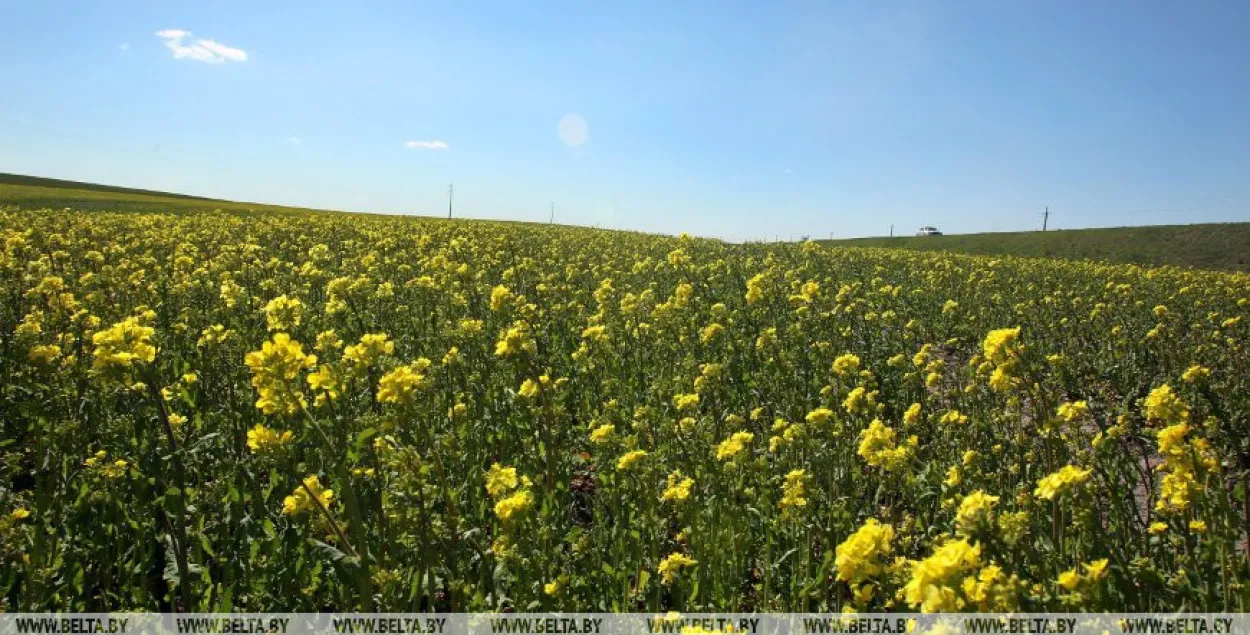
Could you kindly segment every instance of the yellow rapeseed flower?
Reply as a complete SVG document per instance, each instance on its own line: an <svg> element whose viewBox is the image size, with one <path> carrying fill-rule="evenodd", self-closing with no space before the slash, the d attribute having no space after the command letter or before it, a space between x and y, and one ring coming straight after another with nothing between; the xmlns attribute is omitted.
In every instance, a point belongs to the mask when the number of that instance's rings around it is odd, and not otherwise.
<svg viewBox="0 0 1250 635"><path fill-rule="evenodd" d="M498 463L494 463L486 474L486 488L491 498L497 499L518 486L519 482L516 468L512 467L503 467Z"/></svg>
<svg viewBox="0 0 1250 635"><path fill-rule="evenodd" d="M324 488L316 475L310 475L303 480L303 486L297 488L288 496L284 500L282 513L289 516L298 515L313 510L316 506L313 497L324 507L328 509L334 495L333 490Z"/></svg>
<svg viewBox="0 0 1250 635"><path fill-rule="evenodd" d="M494 512L501 522L505 523L509 523L518 519L533 506L534 502L533 496L528 489L522 489L511 495L497 501L494 507Z"/></svg>
<svg viewBox="0 0 1250 635"><path fill-rule="evenodd" d="M998 496L989 495L979 489L964 497L956 513L955 525L960 534L973 535L978 528L989 526L993 521L994 509L999 500Z"/></svg>
<svg viewBox="0 0 1250 635"><path fill-rule="evenodd" d="M1082 469L1072 465L1067 465L1055 472L1040 479L1034 492L1035 496L1042 499L1051 500L1080 485L1086 481L1092 473L1092 469Z"/></svg>
<svg viewBox="0 0 1250 635"><path fill-rule="evenodd" d="M290 331L301 324L304 306L298 298L289 297L284 294L269 301L264 308L268 331Z"/></svg>
<svg viewBox="0 0 1250 635"><path fill-rule="evenodd" d="M285 333L275 333L271 341L264 343L261 350L248 353L245 358L245 362L252 372L252 383L259 396L255 406L267 414L294 414L306 405L305 397L300 388L299 374L304 369L313 367L317 361L316 355L305 355L299 342L294 341Z"/></svg>
<svg viewBox="0 0 1250 635"><path fill-rule="evenodd" d="M1163 384L1153 389L1144 401L1144 413L1147 419L1168 424L1182 422L1188 419L1189 411L1187 406L1168 384Z"/></svg>
<svg viewBox="0 0 1250 635"><path fill-rule="evenodd" d="M1015 346L1020 337L1021 331L1020 327L992 330L986 336L982 344L982 351L985 358L995 364L1001 364L1009 361L1015 354Z"/></svg>
<svg viewBox="0 0 1250 635"><path fill-rule="evenodd" d="M965 575L979 567L982 545L970 543L965 539L947 541L935 549L929 557L911 563L911 577L904 587L903 596L908 605L925 613L958 611L966 606L966 600L959 592Z"/></svg>
<svg viewBox="0 0 1250 635"><path fill-rule="evenodd" d="M834 360L832 368L833 372L839 376L849 376L858 372L861 360L858 356L850 353L845 353Z"/></svg>
<svg viewBox="0 0 1250 635"><path fill-rule="evenodd" d="M589 438L592 443L600 444L605 443L612 437L615 431L615 425L608 422L597 427L590 433Z"/></svg>
<svg viewBox="0 0 1250 635"><path fill-rule="evenodd" d="M897 444L895 430L887 426L878 419L874 419L870 424L861 434L857 452L869 465L882 468L887 471L891 471L903 465L915 450L918 440L915 436L909 437L903 444Z"/></svg>
<svg viewBox="0 0 1250 635"><path fill-rule="evenodd" d="M1066 402L1060 405L1057 410L1057 416L1065 422L1072 422L1084 416L1088 411L1087 401L1081 400L1074 402Z"/></svg>
<svg viewBox="0 0 1250 635"><path fill-rule="evenodd" d="M664 585L671 585L680 573L682 569L698 565L697 561L685 555L678 552L673 552L659 563L657 570L661 577L661 580Z"/></svg>
<svg viewBox="0 0 1250 635"><path fill-rule="evenodd" d="M259 454L267 454L274 453L282 449L293 437L293 433L289 431L278 431L267 427L259 423L247 431L247 445L252 452Z"/></svg>
<svg viewBox="0 0 1250 635"><path fill-rule="evenodd" d="M676 502L682 502L688 499L695 481L689 477L685 477L679 469L669 474L667 478L667 485L665 490L661 496L661 501Z"/></svg>
<svg viewBox="0 0 1250 635"><path fill-rule="evenodd" d="M91 337L95 348L93 353L94 359L92 369L95 373L112 378L120 378L125 382L130 384L129 371L136 363L153 363L157 349L151 344L151 339L155 332L153 328L142 324L138 318L130 317L102 331L96 333Z"/></svg>
<svg viewBox="0 0 1250 635"><path fill-rule="evenodd" d="M649 452L642 450L635 450L628 452L619 457L616 466L618 470L626 470L639 461L647 456Z"/></svg>
<svg viewBox="0 0 1250 635"><path fill-rule="evenodd" d="M783 484L783 494L779 506L784 510L806 506L807 504L805 482L806 484L806 471L798 468L788 473Z"/></svg>
<svg viewBox="0 0 1250 635"><path fill-rule="evenodd" d="M727 460L732 459L743 452L747 444L751 443L754 439L754 434L749 432L741 431L733 434L727 439L721 442L718 446L716 452L716 458L719 460Z"/></svg>
<svg viewBox="0 0 1250 635"><path fill-rule="evenodd" d="M837 571L837 579L846 582L858 582L875 576L884 571L886 559L891 555L891 543L896 533L891 525L880 523L876 518L869 518L858 530L836 547L835 554L835 567Z"/></svg>
<svg viewBox="0 0 1250 635"><path fill-rule="evenodd" d="M377 401L383 403L393 403L402 405L411 404L417 393L429 386L430 381L425 372L431 365L430 359L420 358L411 364L397 367L383 375L379 381L377 393Z"/></svg>
<svg viewBox="0 0 1250 635"><path fill-rule="evenodd" d="M812 424L822 424L832 420L834 415L833 411L827 408L821 407L813 410L806 415L805 421Z"/></svg>
<svg viewBox="0 0 1250 635"><path fill-rule="evenodd" d="M1182 376L1182 380L1192 384L1201 382L1209 379L1211 373L1210 369L1200 365L1193 365L1186 370Z"/></svg>

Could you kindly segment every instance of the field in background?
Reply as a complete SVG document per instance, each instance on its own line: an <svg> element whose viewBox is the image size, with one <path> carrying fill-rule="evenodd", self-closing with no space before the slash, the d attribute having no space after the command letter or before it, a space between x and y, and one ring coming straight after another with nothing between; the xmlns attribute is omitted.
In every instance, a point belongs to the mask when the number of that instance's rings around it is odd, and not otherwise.
<svg viewBox="0 0 1250 635"><path fill-rule="evenodd" d="M325 211L277 205L230 201L172 193L29 176L0 173L0 205L10 205L26 209L41 208L71 208L81 211L116 211L182 213L220 210L228 211L300 212Z"/></svg>
<svg viewBox="0 0 1250 635"><path fill-rule="evenodd" d="M1250 223L1228 223L1027 232L992 233L922 237L883 237L816 241L827 246L879 247L985 255L1006 255L1028 257L1047 257L1078 260L1089 259L1108 262L1158 266L1163 265L1234 271L1250 271ZM181 213L219 210L228 211L307 212L338 213L296 207L229 201L163 192L0 173L0 204L28 208L71 208L84 211L125 211Z"/></svg>
<svg viewBox="0 0 1250 635"><path fill-rule="evenodd" d="M830 246L879 247L934 251L948 251L967 254L1084 259L1144 265L1164 265L1250 272L1250 223L1226 223L1222 224L1173 225L1049 231L988 233L921 237L913 236L868 238L818 241Z"/></svg>

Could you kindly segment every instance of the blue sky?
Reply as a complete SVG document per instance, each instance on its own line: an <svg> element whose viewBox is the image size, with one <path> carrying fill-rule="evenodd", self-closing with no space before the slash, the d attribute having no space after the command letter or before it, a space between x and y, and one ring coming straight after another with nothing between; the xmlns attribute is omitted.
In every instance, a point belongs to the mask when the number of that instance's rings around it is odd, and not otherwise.
<svg viewBox="0 0 1250 635"><path fill-rule="evenodd" d="M951 233L1034 229L1049 204L1052 228L1250 220L1250 3L1149 1L751 2L303 2L48 2L7 3L0 29L0 170L263 202L387 213L445 213L447 184L454 179L458 216L546 221L553 201L558 222L741 239L881 235L933 224ZM585 135L559 135L564 118L585 123Z"/></svg>

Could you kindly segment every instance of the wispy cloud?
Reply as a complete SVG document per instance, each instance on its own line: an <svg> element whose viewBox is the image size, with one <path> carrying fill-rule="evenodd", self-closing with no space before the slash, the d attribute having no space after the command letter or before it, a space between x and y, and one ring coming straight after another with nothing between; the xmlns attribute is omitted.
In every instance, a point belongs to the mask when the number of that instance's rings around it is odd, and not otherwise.
<svg viewBox="0 0 1250 635"><path fill-rule="evenodd" d="M244 50L230 47L208 39L198 38L192 40L192 32L180 29L165 29L154 33L157 37L162 39L165 46L172 51L175 59L189 59L208 63L241 62L248 60L248 55Z"/></svg>
<svg viewBox="0 0 1250 635"><path fill-rule="evenodd" d="M286 138L287 143L294 146L298 146L302 144L302 139L296 136L292 136Z"/></svg>
<svg viewBox="0 0 1250 635"><path fill-rule="evenodd" d="M128 42L122 42L118 47L120 51L124 52L128 51L130 47L130 43Z"/></svg>
<svg viewBox="0 0 1250 635"><path fill-rule="evenodd" d="M440 140L424 141L417 141L411 140L404 143L405 147L409 149L419 149L442 150L448 149L450 146L445 142Z"/></svg>

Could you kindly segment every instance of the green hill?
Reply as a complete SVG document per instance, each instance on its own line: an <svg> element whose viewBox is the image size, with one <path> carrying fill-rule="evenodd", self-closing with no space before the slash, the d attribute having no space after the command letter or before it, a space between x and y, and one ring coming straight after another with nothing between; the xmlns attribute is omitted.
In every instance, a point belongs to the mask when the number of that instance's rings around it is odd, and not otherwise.
<svg viewBox="0 0 1250 635"><path fill-rule="evenodd" d="M230 201L180 194L4 173L0 173L0 204L24 208L70 208L89 211L119 211L184 213L217 210L282 212L327 211L268 204Z"/></svg>
<svg viewBox="0 0 1250 635"><path fill-rule="evenodd" d="M1148 265L1169 265L1250 272L1250 223L1205 224L955 235L920 237L869 238L817 241L830 246L874 247L947 251L972 254L1087 259ZM283 212L326 211L267 204L228 201L180 194L29 176L0 173L0 204L28 208L71 208L85 210L100 210L183 213L216 210Z"/></svg>
<svg viewBox="0 0 1250 635"><path fill-rule="evenodd" d="M946 251L969 254L1086 259L1145 265L1166 265L1250 272L1250 222L1216 224L1173 225L1090 229L931 236L884 237L817 241L830 246L874 247Z"/></svg>
<svg viewBox="0 0 1250 635"><path fill-rule="evenodd" d="M64 190L78 190L117 194L152 196L181 199L207 201L216 200L204 197L107 185L41 177L14 174L0 173L0 186L19 186L49 188Z"/></svg>

